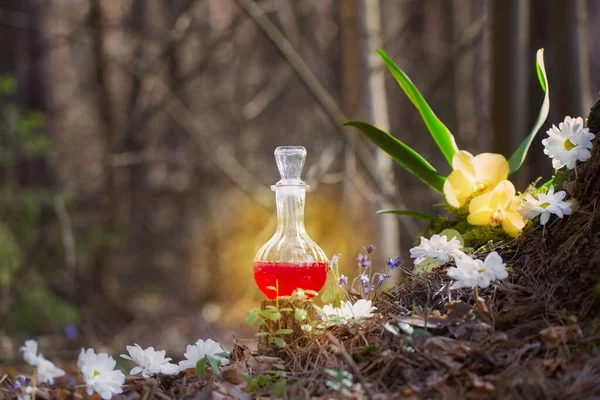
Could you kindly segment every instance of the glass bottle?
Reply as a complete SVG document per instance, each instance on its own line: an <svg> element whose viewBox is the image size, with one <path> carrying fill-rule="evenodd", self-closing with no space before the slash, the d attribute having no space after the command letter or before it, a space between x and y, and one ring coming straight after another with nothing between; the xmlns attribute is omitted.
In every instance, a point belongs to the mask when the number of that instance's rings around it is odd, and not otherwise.
<svg viewBox="0 0 600 400"><path fill-rule="evenodd" d="M319 291L326 283L328 269L327 258L324 252L307 234L304 224L304 215L305 193L310 187L300 179L307 152L305 148L300 146L283 146L276 148L274 153L281 180L270 188L276 193L277 213L277 229L273 236L259 250L253 262L254 279L260 290L270 299L289 297L293 291L299 288L306 290ZM309 298L313 295L307 294Z"/></svg>

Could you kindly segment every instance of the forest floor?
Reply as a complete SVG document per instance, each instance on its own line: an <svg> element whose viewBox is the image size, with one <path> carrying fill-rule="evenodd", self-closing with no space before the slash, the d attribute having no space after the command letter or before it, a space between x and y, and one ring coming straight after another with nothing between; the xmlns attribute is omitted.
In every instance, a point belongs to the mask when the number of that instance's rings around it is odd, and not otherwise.
<svg viewBox="0 0 600 400"><path fill-rule="evenodd" d="M480 301L476 304L472 291L452 291L453 300L448 298L448 279L442 269L428 274L410 277L402 286L380 295L376 302L378 313L355 330L344 327L334 327L301 346L291 343L279 357L260 356L245 345L235 344L230 362L217 376L209 369L198 377L192 368L177 375L159 375L153 378L127 377L123 394L113 398L132 399L173 399L328 398L353 398L360 399L407 398L481 399L490 398L531 399L586 399L600 396L600 331L597 320L588 318L592 306L583 305L576 314L554 307L553 301L539 302L548 288L542 281L537 288L518 285L519 273L506 282L498 282L479 293ZM84 388L76 386L40 390L35 398L46 399L54 398L71 399L85 398ZM350 372L354 380L335 388L335 379L325 369ZM403 322L418 328L411 334L383 326ZM0 398L16 398L8 388L7 381L1 385ZM350 395L341 393L341 388L346 388ZM508 258L511 250L506 250L503 256Z"/></svg>

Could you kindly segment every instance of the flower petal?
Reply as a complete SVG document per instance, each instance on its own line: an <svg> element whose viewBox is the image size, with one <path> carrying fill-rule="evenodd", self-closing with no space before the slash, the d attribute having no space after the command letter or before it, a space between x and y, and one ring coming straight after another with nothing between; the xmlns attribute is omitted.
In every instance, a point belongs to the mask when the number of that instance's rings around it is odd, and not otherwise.
<svg viewBox="0 0 600 400"><path fill-rule="evenodd" d="M477 180L484 183L490 187L494 187L499 182L507 179L509 174L510 168L508 162L504 156L494 153L483 153L474 157L472 161Z"/></svg>
<svg viewBox="0 0 600 400"><path fill-rule="evenodd" d="M453 170L461 170L467 176L475 178L476 174L475 169L472 162L474 158L472 154L463 150L459 150L461 151L456 152L453 157L452 164Z"/></svg>
<svg viewBox="0 0 600 400"><path fill-rule="evenodd" d="M502 227L507 234L512 237L517 237L522 230L525 224L524 220L522 215L517 212L506 212L502 223Z"/></svg>
<svg viewBox="0 0 600 400"><path fill-rule="evenodd" d="M495 199L497 206L502 208L506 209L510 208L512 202L517 192L515 189L515 185L510 181L505 180L498 183L494 189Z"/></svg>
<svg viewBox="0 0 600 400"><path fill-rule="evenodd" d="M444 184L443 191L447 202L453 207L460 208L473 193L473 181L461 170L454 170L447 178Z"/></svg>

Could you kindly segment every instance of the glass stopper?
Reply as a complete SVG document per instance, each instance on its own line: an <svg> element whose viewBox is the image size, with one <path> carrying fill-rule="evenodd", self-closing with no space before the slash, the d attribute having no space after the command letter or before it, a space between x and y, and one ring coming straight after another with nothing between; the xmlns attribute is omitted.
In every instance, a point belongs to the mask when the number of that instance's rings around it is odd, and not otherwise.
<svg viewBox="0 0 600 400"><path fill-rule="evenodd" d="M303 146L281 146L276 148L274 153L278 169L282 179L273 187L286 186L304 186L308 189L308 185L300 179L306 157L307 151Z"/></svg>

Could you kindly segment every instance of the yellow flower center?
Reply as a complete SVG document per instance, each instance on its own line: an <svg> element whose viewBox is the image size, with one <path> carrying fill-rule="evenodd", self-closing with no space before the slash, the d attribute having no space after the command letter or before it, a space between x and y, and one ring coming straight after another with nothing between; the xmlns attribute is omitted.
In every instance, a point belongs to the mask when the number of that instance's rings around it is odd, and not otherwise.
<svg viewBox="0 0 600 400"><path fill-rule="evenodd" d="M490 225L493 227L497 226L501 224L502 224L504 217L504 213L502 209L498 208L492 215L490 219Z"/></svg>
<svg viewBox="0 0 600 400"><path fill-rule="evenodd" d="M538 206L545 209L551 204L547 202L543 202L545 203L542 203Z"/></svg>
<svg viewBox="0 0 600 400"><path fill-rule="evenodd" d="M96 370L94 370L93 375L95 377L101 374L100 373L100 372Z"/></svg>
<svg viewBox="0 0 600 400"><path fill-rule="evenodd" d="M568 139L566 139L563 145L565 150L569 151L574 148L577 147Z"/></svg>

